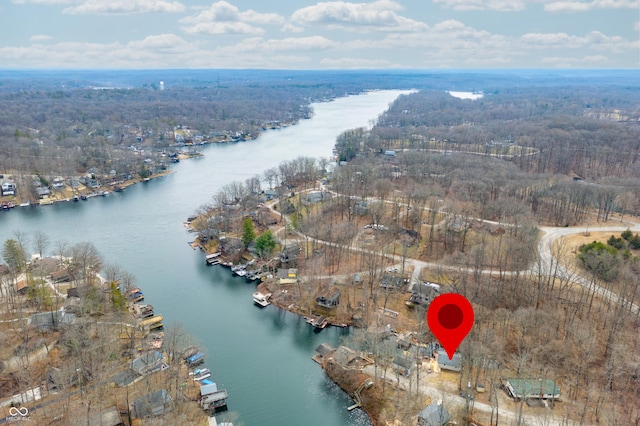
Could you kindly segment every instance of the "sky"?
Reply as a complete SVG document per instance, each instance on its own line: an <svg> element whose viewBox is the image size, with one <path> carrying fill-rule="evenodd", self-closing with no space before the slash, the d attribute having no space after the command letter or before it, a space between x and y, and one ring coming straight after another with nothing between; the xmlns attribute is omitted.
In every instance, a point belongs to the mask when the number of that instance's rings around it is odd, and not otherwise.
<svg viewBox="0 0 640 426"><path fill-rule="evenodd" d="M575 68L640 69L640 0L384 0L356 2L296 0L238 0L220 1L192 0L0 0L0 69L46 68L85 69L247 68L252 69L403 69Z"/></svg>

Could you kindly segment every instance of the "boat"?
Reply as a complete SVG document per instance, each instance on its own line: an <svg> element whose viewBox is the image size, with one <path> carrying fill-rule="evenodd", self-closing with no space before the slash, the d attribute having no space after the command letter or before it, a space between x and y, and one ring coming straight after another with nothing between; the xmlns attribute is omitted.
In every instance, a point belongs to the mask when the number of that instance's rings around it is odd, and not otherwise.
<svg viewBox="0 0 640 426"><path fill-rule="evenodd" d="M198 352L191 356L186 359L187 365L191 366L195 366L200 364L204 362L204 355L203 353L198 351Z"/></svg>
<svg viewBox="0 0 640 426"><path fill-rule="evenodd" d="M269 299L271 295L271 293L265 294L259 292L255 292L254 294L253 292L253 302L257 305L263 307L267 307L270 303Z"/></svg>
<svg viewBox="0 0 640 426"><path fill-rule="evenodd" d="M201 368L203 369L198 369L194 370L192 374L193 376L194 381L196 381L200 382L205 379L209 378L211 375L211 371L207 368Z"/></svg>
<svg viewBox="0 0 640 426"><path fill-rule="evenodd" d="M22 203L18 205L21 207L29 207L31 204L29 200L27 200Z"/></svg>
<svg viewBox="0 0 640 426"><path fill-rule="evenodd" d="M73 201L75 202L79 201L79 199L78 195L74 195L72 198Z"/></svg>
<svg viewBox="0 0 640 426"><path fill-rule="evenodd" d="M81 194L80 199L83 200L87 200L87 196L85 194Z"/></svg>

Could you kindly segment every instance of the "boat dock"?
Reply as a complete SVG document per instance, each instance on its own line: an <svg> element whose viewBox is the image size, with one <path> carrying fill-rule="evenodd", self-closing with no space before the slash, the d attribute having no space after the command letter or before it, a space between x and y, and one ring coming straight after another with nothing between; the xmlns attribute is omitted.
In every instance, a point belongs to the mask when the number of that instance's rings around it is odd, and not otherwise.
<svg viewBox="0 0 640 426"><path fill-rule="evenodd" d="M206 260L207 265L216 265L221 263L219 257L221 254L221 252L215 252L217 253L210 254L205 257L205 262Z"/></svg>

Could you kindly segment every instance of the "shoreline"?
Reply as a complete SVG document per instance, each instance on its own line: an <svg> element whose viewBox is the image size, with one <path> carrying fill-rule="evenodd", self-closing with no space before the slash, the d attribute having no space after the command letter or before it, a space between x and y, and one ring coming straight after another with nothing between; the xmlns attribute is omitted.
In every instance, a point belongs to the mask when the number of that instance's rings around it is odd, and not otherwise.
<svg viewBox="0 0 640 426"><path fill-rule="evenodd" d="M117 184L109 184L110 190L101 190L97 192L93 191L89 192L77 191L74 192L74 196L86 198L78 198L76 201L73 197L51 197L31 202L28 199L28 204L24 203L18 204L15 195L12 200L2 201L2 210L9 210L18 207L26 207L47 206L59 203L67 202L86 201L91 198L108 195L112 192L120 192L124 190L128 187L140 183L144 183L157 178L168 176L177 172L174 170L167 170L167 171L144 178L137 178L130 181L124 182Z"/></svg>

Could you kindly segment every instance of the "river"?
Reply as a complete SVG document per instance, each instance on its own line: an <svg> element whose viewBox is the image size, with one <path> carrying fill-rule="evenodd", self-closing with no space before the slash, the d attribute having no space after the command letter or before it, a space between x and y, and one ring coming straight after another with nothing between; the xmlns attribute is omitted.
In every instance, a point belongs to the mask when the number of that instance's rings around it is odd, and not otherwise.
<svg viewBox="0 0 640 426"><path fill-rule="evenodd" d="M232 144L207 145L202 150L204 157L183 161L173 167L176 173L129 187L123 192L75 203L59 203L55 205L13 209L7 212L0 211L0 242L13 237L16 231L32 234L36 229L45 232L52 242L51 252L56 241L65 241L71 244L86 241L93 243L107 263L115 264L134 275L145 296L145 302L154 305L156 311L165 317L165 325L178 321L201 342L208 356L206 364L219 388L227 388L229 410L236 413L238 423L248 426L314 426L369 425L368 419L361 410L346 411L352 400L330 381L319 366L310 359L316 346L323 342L336 345L346 330L330 327L317 334L301 318L271 306L261 310L252 304L251 295L256 287L219 266L206 267L203 253L194 250L186 243L194 237L183 226L184 220L224 185L236 180L241 181L301 155L313 157L329 157L337 137L342 131L357 127L368 127L402 91L377 91L314 105L315 116L294 126L265 132L256 140Z"/></svg>

